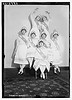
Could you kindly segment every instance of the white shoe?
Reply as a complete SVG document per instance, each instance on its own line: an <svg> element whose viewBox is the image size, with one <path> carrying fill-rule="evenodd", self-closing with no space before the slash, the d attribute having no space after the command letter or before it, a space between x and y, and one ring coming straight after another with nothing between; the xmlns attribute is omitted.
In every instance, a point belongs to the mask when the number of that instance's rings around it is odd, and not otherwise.
<svg viewBox="0 0 72 100"><path fill-rule="evenodd" d="M21 70L17 73L19 74L23 74L23 70Z"/></svg>
<svg viewBox="0 0 72 100"><path fill-rule="evenodd" d="M42 74L40 76L42 79Z"/></svg>
<svg viewBox="0 0 72 100"><path fill-rule="evenodd" d="M58 73L55 71L58 69L54 68L54 73Z"/></svg>
<svg viewBox="0 0 72 100"><path fill-rule="evenodd" d="M60 72L60 68L58 68L59 73Z"/></svg>
<svg viewBox="0 0 72 100"><path fill-rule="evenodd" d="M45 75L43 73L43 79L45 79Z"/></svg>

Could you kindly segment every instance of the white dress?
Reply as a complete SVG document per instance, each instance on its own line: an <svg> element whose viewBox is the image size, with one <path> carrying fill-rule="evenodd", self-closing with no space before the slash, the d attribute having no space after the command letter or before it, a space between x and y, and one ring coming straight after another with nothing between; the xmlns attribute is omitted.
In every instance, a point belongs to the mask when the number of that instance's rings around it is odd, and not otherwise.
<svg viewBox="0 0 72 100"><path fill-rule="evenodd" d="M26 59L27 50L27 46L25 42L19 37L18 36L17 43L17 49L15 57L14 63L21 64L28 64L27 57ZM26 37L25 36L25 38L26 38Z"/></svg>
<svg viewBox="0 0 72 100"><path fill-rule="evenodd" d="M45 48L40 48L40 49L46 57L46 61L47 59L50 63L51 61L55 63L60 63L61 61L61 54L58 48L57 49L57 45L51 40L49 41L45 41L45 42L48 47L48 42L52 43L51 44L51 47L46 48L44 47Z"/></svg>
<svg viewBox="0 0 72 100"><path fill-rule="evenodd" d="M62 58L64 50L64 44L63 40L61 36L57 36L59 37L57 39L54 43L56 47L56 49L55 47L53 51L54 57L53 56L54 61L54 64L61 64L62 62Z"/></svg>

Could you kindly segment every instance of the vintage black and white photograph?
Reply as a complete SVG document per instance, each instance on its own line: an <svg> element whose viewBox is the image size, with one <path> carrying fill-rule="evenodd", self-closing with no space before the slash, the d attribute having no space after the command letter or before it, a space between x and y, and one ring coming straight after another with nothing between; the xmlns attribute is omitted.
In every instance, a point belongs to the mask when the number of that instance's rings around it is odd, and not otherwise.
<svg viewBox="0 0 72 100"><path fill-rule="evenodd" d="M2 98L70 98L70 2L2 2L2 59L3 57L2 66Z"/></svg>

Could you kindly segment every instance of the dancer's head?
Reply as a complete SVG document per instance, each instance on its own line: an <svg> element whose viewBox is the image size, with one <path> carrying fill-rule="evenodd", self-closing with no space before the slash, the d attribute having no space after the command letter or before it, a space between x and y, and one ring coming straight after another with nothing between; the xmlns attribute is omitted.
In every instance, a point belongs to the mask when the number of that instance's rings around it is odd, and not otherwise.
<svg viewBox="0 0 72 100"><path fill-rule="evenodd" d="M48 34L44 33L42 35L41 33L41 38L44 39L48 36L46 35Z"/></svg>
<svg viewBox="0 0 72 100"><path fill-rule="evenodd" d="M24 26L21 30L22 35L26 35L24 34L28 31L27 30Z"/></svg>
<svg viewBox="0 0 72 100"><path fill-rule="evenodd" d="M36 23L37 22L41 22L41 15L37 15L35 18Z"/></svg>
<svg viewBox="0 0 72 100"><path fill-rule="evenodd" d="M56 39L57 39L57 38L59 35L57 31L54 31L53 38Z"/></svg>
<svg viewBox="0 0 72 100"><path fill-rule="evenodd" d="M33 40L36 36L35 32L32 32L30 35L30 36Z"/></svg>
<svg viewBox="0 0 72 100"><path fill-rule="evenodd" d="M40 47L44 46L44 42L41 40L40 42L39 40L39 45Z"/></svg>
<svg viewBox="0 0 72 100"><path fill-rule="evenodd" d="M52 36L55 38L56 38L60 35L58 34L57 33Z"/></svg>
<svg viewBox="0 0 72 100"><path fill-rule="evenodd" d="M42 16L42 22L48 21L48 18L46 16Z"/></svg>
<svg viewBox="0 0 72 100"><path fill-rule="evenodd" d="M35 21L40 22L48 21L47 17L43 15L38 15L35 17Z"/></svg>
<svg viewBox="0 0 72 100"><path fill-rule="evenodd" d="M57 31L55 29L51 35L51 39L53 40L57 39L57 38L59 35Z"/></svg>

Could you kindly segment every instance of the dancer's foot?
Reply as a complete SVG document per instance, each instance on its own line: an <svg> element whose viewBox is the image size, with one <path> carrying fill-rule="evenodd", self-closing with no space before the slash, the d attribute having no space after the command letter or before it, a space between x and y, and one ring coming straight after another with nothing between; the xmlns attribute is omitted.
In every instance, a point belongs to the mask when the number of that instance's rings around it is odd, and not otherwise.
<svg viewBox="0 0 72 100"><path fill-rule="evenodd" d="M56 72L57 68L54 68L54 73L58 73Z"/></svg>
<svg viewBox="0 0 72 100"><path fill-rule="evenodd" d="M43 73L43 79L45 79L45 75Z"/></svg>
<svg viewBox="0 0 72 100"><path fill-rule="evenodd" d="M60 68L58 66L58 70L60 73Z"/></svg>
<svg viewBox="0 0 72 100"><path fill-rule="evenodd" d="M20 69L18 73L19 74L23 74L23 70L25 66L24 64L20 64Z"/></svg>
<svg viewBox="0 0 72 100"><path fill-rule="evenodd" d="M18 74L23 74L23 70L21 68L20 71L19 70Z"/></svg>
<svg viewBox="0 0 72 100"><path fill-rule="evenodd" d="M60 68L58 66L54 68L54 73L58 73L55 71L59 70L57 71L60 72Z"/></svg>
<svg viewBox="0 0 72 100"><path fill-rule="evenodd" d="M40 76L42 79L42 74Z"/></svg>

